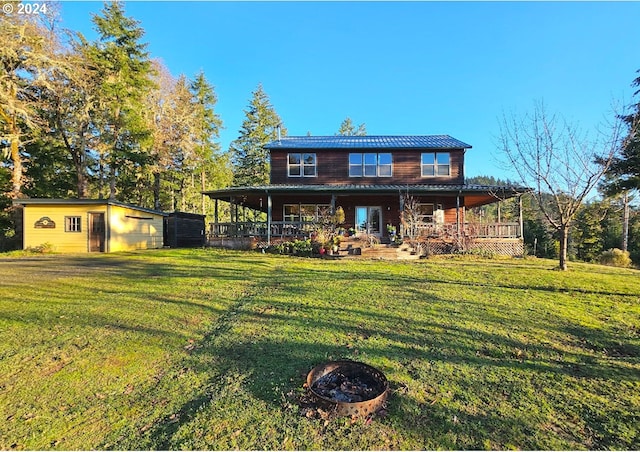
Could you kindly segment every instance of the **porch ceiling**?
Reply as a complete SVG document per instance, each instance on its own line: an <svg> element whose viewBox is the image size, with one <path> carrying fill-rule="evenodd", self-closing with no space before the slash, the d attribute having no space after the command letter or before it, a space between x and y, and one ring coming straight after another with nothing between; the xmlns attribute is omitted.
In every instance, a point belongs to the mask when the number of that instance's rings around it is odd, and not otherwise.
<svg viewBox="0 0 640 452"><path fill-rule="evenodd" d="M266 211L268 195L283 194L292 194L310 196L325 196L329 194L342 195L346 194L359 195L399 195L407 193L411 195L428 195L459 196L464 197L466 208L475 207L495 202L502 199L507 199L530 191L526 187L510 186L466 185L448 185L444 184L436 185L364 185L358 184L336 185L314 185L310 184L298 185L280 184L282 185L274 185L235 187L201 192L211 198L231 202L238 202L254 209Z"/></svg>

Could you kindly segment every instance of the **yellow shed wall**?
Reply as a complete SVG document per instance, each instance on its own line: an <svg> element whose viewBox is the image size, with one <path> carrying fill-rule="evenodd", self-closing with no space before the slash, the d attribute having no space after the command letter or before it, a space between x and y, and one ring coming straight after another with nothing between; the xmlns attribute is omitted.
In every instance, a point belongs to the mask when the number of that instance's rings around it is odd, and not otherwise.
<svg viewBox="0 0 640 452"><path fill-rule="evenodd" d="M106 242L105 251L122 251L163 247L163 216L114 205L107 206L103 204L91 205L41 205L29 204L24 207L23 213L24 219L23 242L24 248L36 247L46 243L51 244L53 251L64 253L83 253L89 251L88 243L89 239L89 213L104 213L106 224ZM81 232L65 232L65 220L66 216L79 216L81 220ZM55 224L55 228L36 228L34 224L44 217L49 217Z"/></svg>
<svg viewBox="0 0 640 452"><path fill-rule="evenodd" d="M24 248L35 247L47 243L51 244L55 252L88 252L88 222L89 212L104 212L106 217L107 205L28 205L24 207L23 244ZM65 216L77 216L81 218L81 232L65 232ZM51 229L45 228L36 228L35 223L46 216L55 222L55 228Z"/></svg>
<svg viewBox="0 0 640 452"><path fill-rule="evenodd" d="M163 244L163 216L155 214L113 205L110 208L110 215L108 221L108 227L111 232L106 235L109 242L108 251L120 251L155 248L162 248Z"/></svg>

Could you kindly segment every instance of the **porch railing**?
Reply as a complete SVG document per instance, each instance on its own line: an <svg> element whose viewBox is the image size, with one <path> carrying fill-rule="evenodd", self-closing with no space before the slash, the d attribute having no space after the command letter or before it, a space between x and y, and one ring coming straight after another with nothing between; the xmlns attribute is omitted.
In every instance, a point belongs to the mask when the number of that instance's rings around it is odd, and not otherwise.
<svg viewBox="0 0 640 452"><path fill-rule="evenodd" d="M267 237L269 226L265 220L261 222L242 222L210 223L209 232L211 237ZM282 221L278 222L274 221L270 225L272 237L299 237L308 235L316 228L316 223L310 222L298 222Z"/></svg>
<svg viewBox="0 0 640 452"><path fill-rule="evenodd" d="M506 223L466 223L458 228L456 224L447 223L443 224L428 223L416 225L414 230L406 230L404 234L417 237L440 238L457 237L459 231L468 237L477 238L519 238L523 236L519 223ZM267 237L268 224L265 220L260 222L233 222L213 223L209 224L209 236L213 238L222 237ZM279 221L272 221L270 227L271 237L301 237L308 236L318 225L313 222Z"/></svg>
<svg viewBox="0 0 640 452"><path fill-rule="evenodd" d="M460 232L467 237L480 238L521 238L522 232L519 223L465 223L458 228L456 224L447 223L441 224L430 223L417 226L415 231L407 231L407 235L413 235L419 237L439 238L454 237Z"/></svg>

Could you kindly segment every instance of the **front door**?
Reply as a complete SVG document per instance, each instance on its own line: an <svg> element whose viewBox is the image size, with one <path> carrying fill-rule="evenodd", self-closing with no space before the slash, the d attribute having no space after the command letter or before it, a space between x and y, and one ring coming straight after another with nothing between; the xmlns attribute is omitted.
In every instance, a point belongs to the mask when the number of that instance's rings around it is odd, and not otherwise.
<svg viewBox="0 0 640 452"><path fill-rule="evenodd" d="M356 226L357 232L364 233L377 236L381 236L381 207L377 206L358 206L356 209Z"/></svg>
<svg viewBox="0 0 640 452"><path fill-rule="evenodd" d="M104 213L89 213L89 252L105 252L105 218Z"/></svg>

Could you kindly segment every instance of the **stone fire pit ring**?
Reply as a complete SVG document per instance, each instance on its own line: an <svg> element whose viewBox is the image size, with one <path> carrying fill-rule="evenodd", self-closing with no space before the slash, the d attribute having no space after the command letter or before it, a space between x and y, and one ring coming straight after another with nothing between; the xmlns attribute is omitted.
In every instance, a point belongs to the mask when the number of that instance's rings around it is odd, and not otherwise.
<svg viewBox="0 0 640 452"><path fill-rule="evenodd" d="M311 396L316 402L318 406L331 411L337 416L365 417L382 409L387 399L389 391L389 384L384 374L377 369L364 363L348 360L338 360L324 363L317 366L308 373L306 383L307 388Z"/></svg>

